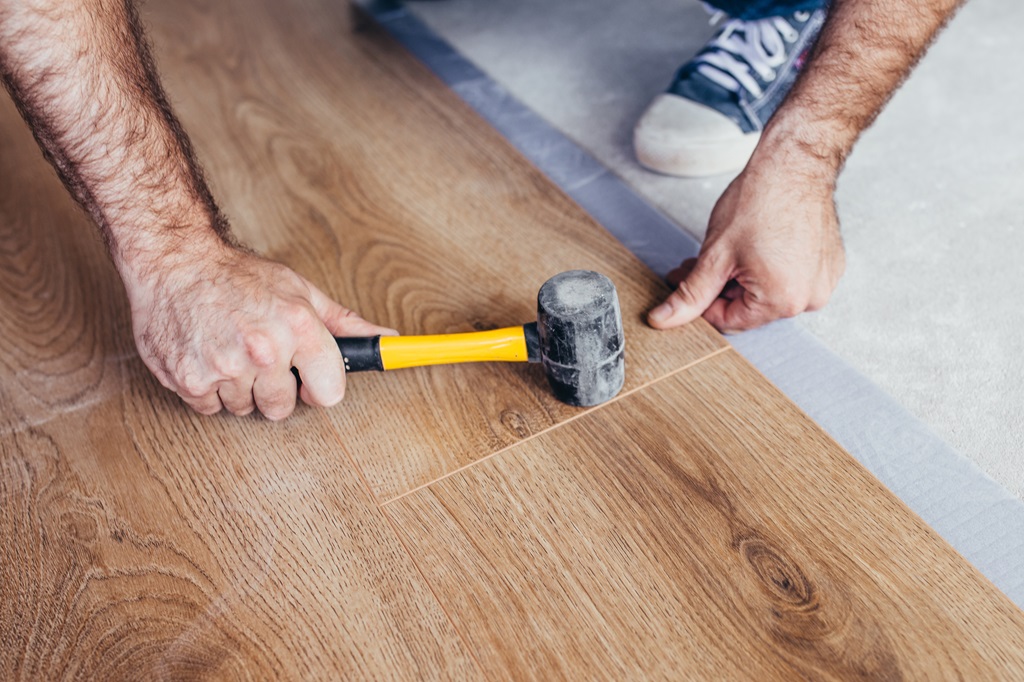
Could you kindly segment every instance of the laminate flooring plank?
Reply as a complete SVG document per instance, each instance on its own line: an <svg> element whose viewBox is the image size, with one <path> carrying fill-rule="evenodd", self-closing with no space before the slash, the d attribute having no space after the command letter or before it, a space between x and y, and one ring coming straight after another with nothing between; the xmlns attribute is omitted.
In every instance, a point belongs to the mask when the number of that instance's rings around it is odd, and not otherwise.
<svg viewBox="0 0 1024 682"><path fill-rule="evenodd" d="M283 261L368 318L408 333L449 333L519 324L536 318L536 292L547 278L563 270L586 267L608 274L620 290L627 340L627 392L723 348L726 342L702 321L674 334L657 333L643 324L642 313L668 291L652 274L399 45L375 28L353 34L347 3L328 0L231 0L223 2L150 3L148 14L167 86L234 226L245 241ZM350 377L349 398L329 415L380 500L392 498L579 414L553 398L539 366L465 365Z"/></svg>
<svg viewBox="0 0 1024 682"><path fill-rule="evenodd" d="M303 409L285 428L259 419L203 418L183 410L140 369L121 398L0 436L0 655L1 679L480 679L474 662L348 459L339 453L338 440L319 412Z"/></svg>
<svg viewBox="0 0 1024 682"><path fill-rule="evenodd" d="M386 506L432 586L490 677L521 679L1020 679L1024 674L1024 614L733 351L711 358Z"/></svg>

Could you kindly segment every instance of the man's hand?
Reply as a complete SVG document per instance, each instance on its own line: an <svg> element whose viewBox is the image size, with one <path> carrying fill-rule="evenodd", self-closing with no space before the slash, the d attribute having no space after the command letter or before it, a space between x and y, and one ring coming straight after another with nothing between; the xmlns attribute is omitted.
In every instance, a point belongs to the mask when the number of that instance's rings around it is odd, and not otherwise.
<svg viewBox="0 0 1024 682"><path fill-rule="evenodd" d="M666 301L649 313L650 325L662 329L680 326L702 315L713 326L726 333L750 329L781 318L824 307L845 270L845 257L832 195L832 180L811 173L804 175L770 167L765 168L752 162L729 186L712 211L707 236L697 259L689 259L668 275L670 282L678 287Z"/></svg>
<svg viewBox="0 0 1024 682"><path fill-rule="evenodd" d="M824 306L846 267L833 200L834 182L857 137L873 120L939 30L951 16L962 0L832 0L825 25L802 73L766 127L748 165L721 197L711 216L706 240L696 262L688 261L670 275L679 285L667 301L648 313L650 325L660 328L676 327L702 315L721 331L739 331Z"/></svg>
<svg viewBox="0 0 1024 682"><path fill-rule="evenodd" d="M342 399L346 385L343 364L334 336L367 336L397 334L392 330L372 324L337 303L289 268L225 244L202 260L164 269L147 283L130 289L135 341L144 362L164 386L176 392L189 405L202 414L214 414L223 408L240 417L257 409L271 421L289 416L296 405L296 380L290 369L296 367L302 379L300 394L306 404L331 407Z"/></svg>
<svg viewBox="0 0 1024 682"><path fill-rule="evenodd" d="M301 398L312 405L332 405L343 397L345 381L342 359L332 336L392 334L396 332L371 324L335 302L293 271L236 247L193 154L190 143L166 100L132 0L36 0L30 3L0 0L0 76L60 177L101 229L131 302L135 339L142 359L161 382L201 413L212 414L224 407L238 416L258 409L271 420L287 417L296 406L296 382L290 368L296 367L302 379Z"/></svg>

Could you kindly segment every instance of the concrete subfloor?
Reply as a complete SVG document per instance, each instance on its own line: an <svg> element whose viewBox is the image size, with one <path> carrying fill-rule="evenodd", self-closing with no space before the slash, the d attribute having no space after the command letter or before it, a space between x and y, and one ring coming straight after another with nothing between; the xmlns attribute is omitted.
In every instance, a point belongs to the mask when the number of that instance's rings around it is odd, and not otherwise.
<svg viewBox="0 0 1024 682"><path fill-rule="evenodd" d="M1010 491L1024 500L1024 310L1014 295L1024 282L1016 257L1024 245L1024 222L1019 207L1024 195L1024 129L1016 123L1024 104L1024 91L1017 87L1017 65L1024 62L1024 44L1015 39L1018 20L1024 20L1024 5L976 0L961 11L851 155L836 194L848 256L848 271L827 309L800 317L799 323L890 394ZM607 0L573 0L553 4L538 0L444 0L408 4L425 22L512 93L596 157L692 234L701 237L714 202L731 178L681 179L656 175L637 166L631 151L631 127L650 99L666 86L676 68L712 34L707 15L698 2L658 0L630 4Z"/></svg>

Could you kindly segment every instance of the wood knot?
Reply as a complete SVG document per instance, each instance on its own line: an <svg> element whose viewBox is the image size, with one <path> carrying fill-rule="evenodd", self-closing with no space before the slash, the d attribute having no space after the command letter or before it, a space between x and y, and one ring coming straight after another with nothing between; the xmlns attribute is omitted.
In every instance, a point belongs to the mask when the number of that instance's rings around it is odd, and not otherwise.
<svg viewBox="0 0 1024 682"><path fill-rule="evenodd" d="M525 438L533 434L527 421L522 414L514 410L505 410L501 412L499 419L503 426L518 438Z"/></svg>
<svg viewBox="0 0 1024 682"><path fill-rule="evenodd" d="M80 542L91 543L96 539L98 532L98 525L96 520L91 516L87 514L75 511L64 512L61 516L61 524L69 537Z"/></svg>
<svg viewBox="0 0 1024 682"><path fill-rule="evenodd" d="M753 570L762 585L771 596L783 603L787 609L810 609L816 607L817 597L813 584L795 563L760 537L747 537L739 541L739 550L741 555Z"/></svg>
<svg viewBox="0 0 1024 682"><path fill-rule="evenodd" d="M751 614L778 646L789 653L803 670L793 677L814 678L827 669L838 679L901 679L900 662L882 626L873 620L873 613L854 610L849 594L838 577L822 570L819 583L813 583L794 560L764 537L749 531L735 538L733 544L756 579L746 593Z"/></svg>

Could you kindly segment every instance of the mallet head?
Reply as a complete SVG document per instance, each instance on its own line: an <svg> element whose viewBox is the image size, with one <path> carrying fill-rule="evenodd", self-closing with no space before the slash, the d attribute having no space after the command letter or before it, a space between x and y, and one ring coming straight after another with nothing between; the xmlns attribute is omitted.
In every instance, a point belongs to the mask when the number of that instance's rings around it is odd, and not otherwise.
<svg viewBox="0 0 1024 682"><path fill-rule="evenodd" d="M619 302L614 284L606 276L591 271L575 270L558 274L547 281L538 292L538 329L541 360L554 393L563 402L576 406L591 406L600 404L614 397L622 388L624 381L624 336Z"/></svg>

